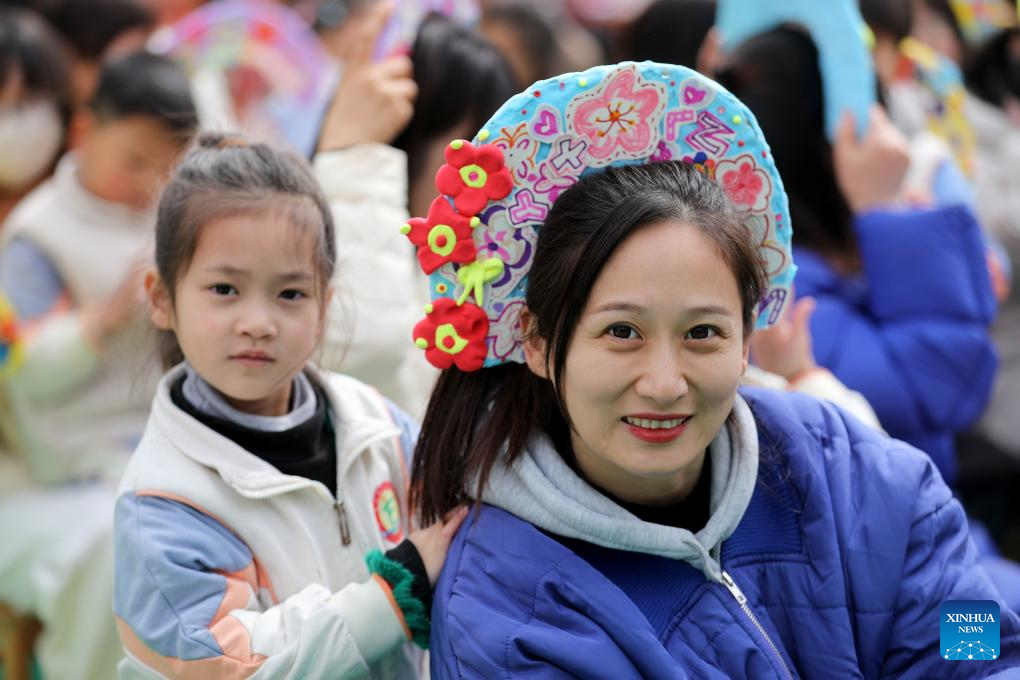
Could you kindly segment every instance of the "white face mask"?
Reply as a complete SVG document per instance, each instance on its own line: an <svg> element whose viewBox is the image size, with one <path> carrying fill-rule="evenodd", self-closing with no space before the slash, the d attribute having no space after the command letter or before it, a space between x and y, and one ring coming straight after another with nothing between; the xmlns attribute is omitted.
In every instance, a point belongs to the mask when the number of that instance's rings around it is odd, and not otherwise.
<svg viewBox="0 0 1020 680"><path fill-rule="evenodd" d="M55 103L45 100L0 107L0 185L0 191L12 192L22 189L40 176L52 163L62 144L64 132L59 112Z"/></svg>

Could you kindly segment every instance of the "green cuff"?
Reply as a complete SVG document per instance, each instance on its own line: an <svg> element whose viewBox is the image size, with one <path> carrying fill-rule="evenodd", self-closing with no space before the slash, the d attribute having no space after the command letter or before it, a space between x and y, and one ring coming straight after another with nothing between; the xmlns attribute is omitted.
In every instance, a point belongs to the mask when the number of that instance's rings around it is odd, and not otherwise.
<svg viewBox="0 0 1020 680"><path fill-rule="evenodd" d="M388 558L380 550L373 550L366 555L365 560L370 572L377 574L390 585L395 600L403 613L405 621L412 634L413 641L422 649L428 649L430 630L430 622L423 603L411 593L414 576L407 568L398 562Z"/></svg>

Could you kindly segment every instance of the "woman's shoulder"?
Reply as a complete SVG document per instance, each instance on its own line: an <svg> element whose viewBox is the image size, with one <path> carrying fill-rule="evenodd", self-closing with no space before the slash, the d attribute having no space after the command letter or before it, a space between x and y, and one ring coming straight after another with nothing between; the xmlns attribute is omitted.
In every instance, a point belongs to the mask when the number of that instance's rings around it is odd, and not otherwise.
<svg viewBox="0 0 1020 680"><path fill-rule="evenodd" d="M888 497L894 503L904 503L904 510L919 504L940 505L952 496L928 455L863 423L834 404L804 394L759 388L741 388L741 394L752 410L759 433L759 447L761 460L785 466L788 478L803 493L825 493L834 504L853 499L855 505L869 498Z"/></svg>

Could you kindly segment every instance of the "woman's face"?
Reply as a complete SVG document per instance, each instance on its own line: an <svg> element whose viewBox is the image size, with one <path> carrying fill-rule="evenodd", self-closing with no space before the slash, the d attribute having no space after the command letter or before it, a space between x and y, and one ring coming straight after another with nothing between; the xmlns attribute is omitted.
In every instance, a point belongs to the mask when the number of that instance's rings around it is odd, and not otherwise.
<svg viewBox="0 0 1020 680"><path fill-rule="evenodd" d="M743 331L741 299L737 281L712 240L684 221L668 220L643 227L626 240L609 259L594 286L569 347L563 384L565 404L575 428L570 437L578 465L588 480L622 500L653 505L676 502L686 497L699 477L707 447L730 413L739 381L747 365L748 347ZM533 342L528 351L529 366L543 376L544 356Z"/></svg>

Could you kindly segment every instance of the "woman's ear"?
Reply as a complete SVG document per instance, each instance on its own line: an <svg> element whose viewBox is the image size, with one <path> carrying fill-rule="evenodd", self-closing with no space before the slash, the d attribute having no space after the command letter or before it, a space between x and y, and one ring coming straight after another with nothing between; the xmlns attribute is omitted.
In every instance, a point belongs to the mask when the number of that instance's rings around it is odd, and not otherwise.
<svg viewBox="0 0 1020 680"><path fill-rule="evenodd" d="M172 330L172 307L169 294L165 286L154 269L150 269L145 273L144 286L150 320L159 330Z"/></svg>
<svg viewBox="0 0 1020 680"><path fill-rule="evenodd" d="M527 365L532 372L542 378L549 379L547 345L544 339L539 336L535 317L526 307L521 313L519 318L520 330L524 339L523 346Z"/></svg>

